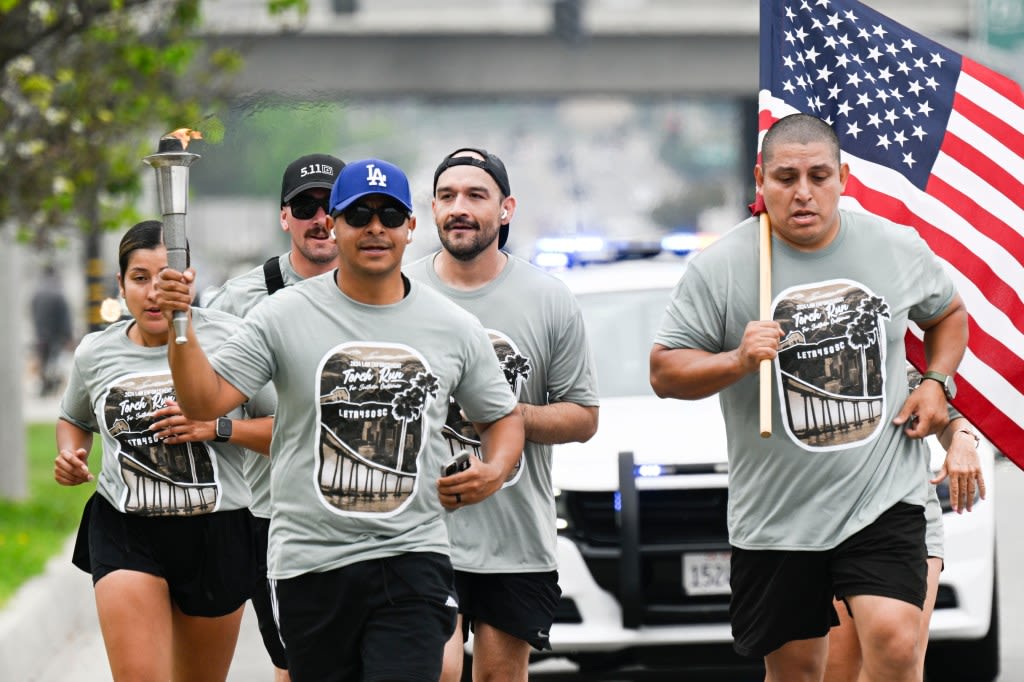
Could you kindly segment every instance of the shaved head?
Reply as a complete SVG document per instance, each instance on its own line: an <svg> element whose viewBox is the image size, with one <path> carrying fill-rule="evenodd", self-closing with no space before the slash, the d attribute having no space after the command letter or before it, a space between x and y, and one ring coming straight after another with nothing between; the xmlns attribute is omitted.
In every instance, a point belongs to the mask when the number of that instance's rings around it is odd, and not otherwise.
<svg viewBox="0 0 1024 682"><path fill-rule="evenodd" d="M840 146L838 137L833 128L817 117L802 113L796 113L784 117L775 122L768 130L762 141L762 163L768 163L775 150L776 146L782 144L798 144L805 145L818 142L823 142L833 149L836 163L840 164Z"/></svg>

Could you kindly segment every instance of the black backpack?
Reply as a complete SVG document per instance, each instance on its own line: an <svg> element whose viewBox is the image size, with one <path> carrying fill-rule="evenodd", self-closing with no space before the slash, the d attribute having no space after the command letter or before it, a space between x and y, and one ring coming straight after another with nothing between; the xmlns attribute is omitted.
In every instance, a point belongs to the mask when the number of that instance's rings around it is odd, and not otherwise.
<svg viewBox="0 0 1024 682"><path fill-rule="evenodd" d="M285 287L279 261L279 256L274 256L267 260L263 266L267 291L268 296Z"/></svg>

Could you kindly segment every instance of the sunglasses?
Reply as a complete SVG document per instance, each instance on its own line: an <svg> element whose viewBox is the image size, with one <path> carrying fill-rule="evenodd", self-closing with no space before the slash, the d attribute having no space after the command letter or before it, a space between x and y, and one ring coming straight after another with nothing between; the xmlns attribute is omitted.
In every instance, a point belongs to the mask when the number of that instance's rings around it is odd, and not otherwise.
<svg viewBox="0 0 1024 682"><path fill-rule="evenodd" d="M329 198L325 196L319 199L308 195L300 195L289 202L292 214L296 219L305 220L313 218L317 213L318 209L322 208L327 214L329 211Z"/></svg>
<svg viewBox="0 0 1024 682"><path fill-rule="evenodd" d="M349 226L358 228L368 225L375 214L383 226L389 228L397 228L404 224L409 216L408 212L392 205L386 205L375 209L365 205L360 204L347 207L342 213Z"/></svg>

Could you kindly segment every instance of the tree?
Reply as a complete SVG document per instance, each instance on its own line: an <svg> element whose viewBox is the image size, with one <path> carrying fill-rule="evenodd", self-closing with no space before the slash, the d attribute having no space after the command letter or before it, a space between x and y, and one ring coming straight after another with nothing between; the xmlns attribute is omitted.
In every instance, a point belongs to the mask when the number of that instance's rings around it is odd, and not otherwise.
<svg viewBox="0 0 1024 682"><path fill-rule="evenodd" d="M86 272L97 281L103 280L96 239L102 230L132 223L136 217L133 203L139 194L141 158L155 151L158 134L184 126L200 129L216 142L222 132L215 114L221 104L217 92L242 62L236 53L221 49L207 50L194 34L199 22L199 0L0 0L0 193L0 236L7 251L16 239L42 251L52 247L71 228L80 228L88 238ZM9 458L24 457L23 445L4 449L0 459L0 496L19 497L25 494L24 476L7 477ZM19 314L10 308L17 296L0 296L0 314L8 323L2 332L17 342ZM0 367L0 389L7 395L20 395L20 368ZM0 430L6 433L22 432L21 408L0 413ZM267 0L272 12L304 8L306 0ZM90 326L99 325L98 301L90 297Z"/></svg>

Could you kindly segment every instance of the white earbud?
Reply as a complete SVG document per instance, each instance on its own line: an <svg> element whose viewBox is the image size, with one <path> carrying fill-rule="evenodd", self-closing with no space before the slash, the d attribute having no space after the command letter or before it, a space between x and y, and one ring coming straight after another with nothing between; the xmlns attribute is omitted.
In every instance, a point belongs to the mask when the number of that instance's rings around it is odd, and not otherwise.
<svg viewBox="0 0 1024 682"><path fill-rule="evenodd" d="M508 211L507 210L503 210L500 216L501 219L505 219L508 215Z"/></svg>
<svg viewBox="0 0 1024 682"><path fill-rule="evenodd" d="M334 228L332 228L329 233L331 240L335 240L336 242L336 233Z"/></svg>
<svg viewBox="0 0 1024 682"><path fill-rule="evenodd" d="M411 233L409 233L407 237L407 243L411 243L413 241L413 237Z"/></svg>

